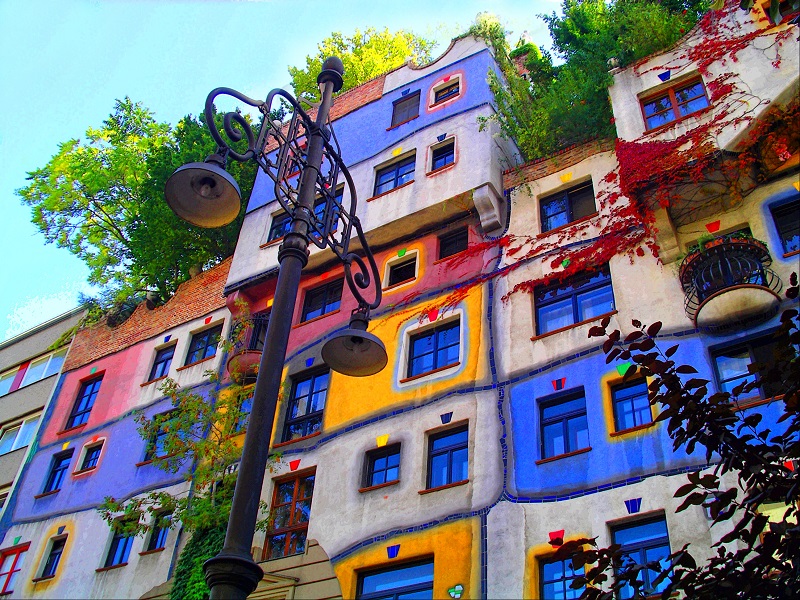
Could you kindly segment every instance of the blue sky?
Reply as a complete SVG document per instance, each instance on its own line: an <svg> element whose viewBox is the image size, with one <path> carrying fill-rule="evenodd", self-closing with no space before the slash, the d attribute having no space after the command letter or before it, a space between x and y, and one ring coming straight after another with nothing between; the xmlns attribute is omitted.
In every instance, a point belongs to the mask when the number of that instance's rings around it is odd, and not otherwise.
<svg viewBox="0 0 800 600"><path fill-rule="evenodd" d="M30 222L29 209L21 204L14 191L25 186L26 173L45 165L62 141L81 137L89 126L99 126L110 113L117 98L128 96L151 109L159 120L175 123L187 113L199 114L208 91L219 86L233 87L251 97L264 98L271 88L289 86L288 65L303 66L305 56L316 52L316 44L333 31L347 33L368 27L410 30L440 41L434 53L443 52L451 38L465 30L481 10L498 14L515 41L524 30L543 47L548 45L547 29L537 15L558 10L560 3L548 0L522 1L498 0L405 0L401 2L341 0L293 2L285 0L0 0L0 189L0 279L4 288L0 298L0 341L75 307L79 291L88 291L86 267L66 250L49 244Z"/></svg>

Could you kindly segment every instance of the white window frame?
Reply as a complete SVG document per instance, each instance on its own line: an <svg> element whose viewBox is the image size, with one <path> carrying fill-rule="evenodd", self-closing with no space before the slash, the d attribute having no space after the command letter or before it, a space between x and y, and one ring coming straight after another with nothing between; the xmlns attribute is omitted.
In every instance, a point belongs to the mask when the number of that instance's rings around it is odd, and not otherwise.
<svg viewBox="0 0 800 600"><path fill-rule="evenodd" d="M19 387L21 388L47 378L60 372L63 361L67 353L68 348L64 347L49 354L31 360L24 375ZM32 371L31 369L35 363L40 363L44 361L47 361L41 375L36 380L29 380L28 376ZM62 362L57 371L48 374L48 370L53 358L57 356L62 356Z"/></svg>
<svg viewBox="0 0 800 600"><path fill-rule="evenodd" d="M389 286L389 281L391 269L393 266L410 261L411 257L415 257L415 267L414 278L394 285L391 289L393 290L415 282L418 278L420 265L420 254L418 250L414 249L415 250L407 250L403 256L394 256L386 261L384 269L384 275L382 283L382 287L385 291Z"/></svg>
<svg viewBox="0 0 800 600"><path fill-rule="evenodd" d="M106 443L106 437L100 437L93 441L90 440L85 443L81 449L72 474L79 474L89 471L84 471L81 467L89 449L98 446L102 447L98 459L97 464L93 470L96 470L99 466L105 453Z"/></svg>
<svg viewBox="0 0 800 600"><path fill-rule="evenodd" d="M29 446L35 435L38 428L38 424L41 417L41 413L34 416L26 418L21 421L17 422L10 426L3 429L0 435L0 444L7 434L14 430L16 430L12 444L9 450L5 451L0 450L0 456L4 455L19 449ZM28 440L24 444L20 443L20 434L25 426L33 429Z"/></svg>
<svg viewBox="0 0 800 600"><path fill-rule="evenodd" d="M401 334L402 341L396 376L396 384L402 388L415 385L437 379L450 377L458 371L464 368L465 363L466 337L466 313L462 307L457 307L444 316L433 322L421 324L416 320L404 328ZM411 338L428 330L448 324L454 321L459 321L459 358L458 362L439 371L421 375L409 381L402 382L402 380L407 379L408 365Z"/></svg>
<svg viewBox="0 0 800 600"><path fill-rule="evenodd" d="M461 71L443 76L449 78L445 82L442 77L429 89L428 104L428 108L437 108L448 104L455 101L463 96L464 90L464 79L463 74ZM435 98L438 91L453 84L454 80L458 80L459 88L458 94L436 103Z"/></svg>

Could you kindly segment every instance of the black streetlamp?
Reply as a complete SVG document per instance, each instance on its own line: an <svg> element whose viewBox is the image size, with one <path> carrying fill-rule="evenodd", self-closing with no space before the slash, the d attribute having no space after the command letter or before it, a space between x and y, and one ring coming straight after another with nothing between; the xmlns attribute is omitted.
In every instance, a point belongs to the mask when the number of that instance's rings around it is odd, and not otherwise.
<svg viewBox="0 0 800 600"><path fill-rule="evenodd" d="M178 168L166 183L165 198L178 217L200 227L218 227L231 222L240 212L240 191L234 179L224 169L227 159L241 161L254 160L274 182L275 195L283 208L292 218L291 227L279 249L279 274L254 393L224 546L219 554L205 563L204 572L213 599L244 599L256 588L264 573L250 555L290 330L302 269L307 264L309 240L321 248L330 248L343 263L348 285L359 305L353 312L349 328L332 337L322 348L322 358L332 369L351 376L367 376L384 369L388 359L383 342L366 331L370 312L381 304L381 289L378 269L355 212L357 204L355 185L339 154L339 145L326 123L334 92L342 88L343 64L337 57L327 58L317 79L323 96L314 121L291 95L279 88L270 92L265 102L253 100L229 88L217 88L208 95L205 107L206 122L219 149L203 163L191 163ZM224 114L224 132L234 143L246 138L248 149L240 154L224 141L214 125L214 99L226 94L260 110L263 119L257 138L244 118L237 111ZM274 99L278 96L290 105L291 117L286 121L272 120L270 113ZM338 175L343 175L351 197L348 208L335 196ZM353 228L366 256L366 261L349 249ZM316 196L325 199L325 211L321 216L313 211ZM299 168L301 173L298 187L288 175ZM360 292L374 287L374 300L368 301Z"/></svg>

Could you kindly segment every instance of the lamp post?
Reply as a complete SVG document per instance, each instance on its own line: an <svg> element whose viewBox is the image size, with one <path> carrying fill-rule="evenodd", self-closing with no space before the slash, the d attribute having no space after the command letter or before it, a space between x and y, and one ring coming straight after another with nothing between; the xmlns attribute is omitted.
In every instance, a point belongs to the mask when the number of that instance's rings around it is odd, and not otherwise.
<svg viewBox="0 0 800 600"><path fill-rule="evenodd" d="M250 554L272 433L272 429L302 268L307 264L309 241L321 248L330 248L343 264L347 283L359 306L352 314L349 328L331 337L322 348L322 358L332 369L354 377L375 374L388 364L387 351L379 339L366 331L370 312L381 303L381 290L378 269L355 212L357 204L355 185L339 154L338 143L326 123L334 92L342 88L343 65L337 57L327 58L318 77L322 98L314 121L291 95L280 89L272 90L263 103L228 88L217 88L208 95L205 107L206 122L219 149L203 163L191 163L178 168L165 185L165 199L178 216L199 227L217 227L234 221L240 210L240 191L234 179L224 169L227 160L254 160L273 181L276 198L293 221L278 251L279 270L277 284L253 396L253 400L223 550L203 565L212 599L245 599L256 587L264 574ZM218 95L227 95L258 109L263 116L257 138L246 120L237 111L224 114L223 131L233 143L246 139L248 149L240 154L224 141L214 123L214 101ZM270 113L274 100L279 97L291 107L289 120L273 120ZM336 197L338 176L342 175L350 193L349 207ZM349 248L354 229L366 257L366 262ZM323 215L315 214L314 205L317 195L326 201ZM373 300L365 299L362 290L374 289ZM299 168L301 172L299 180L287 176Z"/></svg>

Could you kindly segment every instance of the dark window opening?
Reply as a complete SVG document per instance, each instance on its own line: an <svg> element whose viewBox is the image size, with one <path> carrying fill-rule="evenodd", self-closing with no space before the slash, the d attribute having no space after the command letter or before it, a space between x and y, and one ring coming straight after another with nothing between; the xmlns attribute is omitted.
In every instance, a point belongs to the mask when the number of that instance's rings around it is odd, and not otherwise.
<svg viewBox="0 0 800 600"><path fill-rule="evenodd" d="M367 466L363 484L365 488L399 480L400 456L400 444L393 444L393 445L371 451L367 453Z"/></svg>
<svg viewBox="0 0 800 600"><path fill-rule="evenodd" d="M595 200L592 181L580 185L544 198L540 200L541 223L543 233L596 213Z"/></svg>
<svg viewBox="0 0 800 600"><path fill-rule="evenodd" d="M162 514L157 516L153 526L147 549L149 551L165 548L170 526L171 514Z"/></svg>
<svg viewBox="0 0 800 600"><path fill-rule="evenodd" d="M188 365L210 357L215 356L222 331L223 325L220 324L216 326L197 333L192 336L185 365Z"/></svg>
<svg viewBox="0 0 800 600"><path fill-rule="evenodd" d="M542 600L577 600L585 590L584 586L574 589L570 586L575 579L584 575L584 568L574 569L571 558L563 560L552 560L540 563L540 583Z"/></svg>
<svg viewBox="0 0 800 600"><path fill-rule="evenodd" d="M271 530L267 537L263 559L273 559L303 553L306 546L306 538L313 494L315 479L314 473L294 477L290 479L276 482L273 495L272 510Z"/></svg>
<svg viewBox="0 0 800 600"><path fill-rule="evenodd" d="M358 576L357 600L403 600L407 599L428 600L433 598L434 563L430 560L424 562L404 565L362 573Z"/></svg>
<svg viewBox="0 0 800 600"><path fill-rule="evenodd" d="M414 180L415 162L415 154L407 158L383 168L377 170L374 191L374 197L382 194Z"/></svg>
<svg viewBox="0 0 800 600"><path fill-rule="evenodd" d="M78 396L66 425L67 429L79 426L87 422L101 385L102 377L99 377L82 383Z"/></svg>
<svg viewBox="0 0 800 600"><path fill-rule="evenodd" d="M88 447L86 451L81 466L81 470L84 470L96 467L97 466L102 449L102 444L103 443Z"/></svg>
<svg viewBox="0 0 800 600"><path fill-rule="evenodd" d="M542 459L549 458L573 452L589 447L589 436L585 397L583 389L579 389L553 399L542 400L540 404L540 415L542 447Z"/></svg>
<svg viewBox="0 0 800 600"><path fill-rule="evenodd" d="M176 344L174 344L168 347L158 350L149 376L149 381L163 377L167 375L169 371L174 354Z"/></svg>
<svg viewBox="0 0 800 600"><path fill-rule="evenodd" d="M440 260L466 250L468 246L468 229L465 227L439 237L439 253L438 257Z"/></svg>
<svg viewBox="0 0 800 600"><path fill-rule="evenodd" d="M454 143L452 140L451 142L433 149L432 156L432 171L442 168L454 162Z"/></svg>
<svg viewBox="0 0 800 600"><path fill-rule="evenodd" d="M784 254L800 251L800 199L796 199L791 202L775 207L771 208L773 219L780 238Z"/></svg>
<svg viewBox="0 0 800 600"><path fill-rule="evenodd" d="M615 527L612 531L613 543L621 545L622 561L615 566L616 573L620 574L632 566L645 564L656 561L660 562L662 567L668 568L670 548L666 522L663 517L658 519ZM645 569L639 572L639 579L642 583L641 593L647 596L662 592L670 582L667 577L657 585L652 584L657 575L653 570ZM629 584L620 589L619 598L626 599L634 597L634 590Z"/></svg>
<svg viewBox="0 0 800 600"><path fill-rule="evenodd" d="M301 319L301 323L334 311L340 308L343 285L343 279L339 280L308 290L305 295Z"/></svg>
<svg viewBox="0 0 800 600"><path fill-rule="evenodd" d="M458 95L460 90L460 80L456 80L452 83L450 83L434 91L434 104L438 103Z"/></svg>
<svg viewBox="0 0 800 600"><path fill-rule="evenodd" d="M416 277L416 255L410 259L390 266L389 271L388 285L389 287L412 280Z"/></svg>
<svg viewBox="0 0 800 600"><path fill-rule="evenodd" d="M429 489L468 480L468 428L467 425L430 436L428 452L428 467L427 488Z"/></svg>
<svg viewBox="0 0 800 600"><path fill-rule="evenodd" d="M394 102L393 107L392 119L391 126L393 127L408 121L418 116L419 112L420 92L418 91L412 94L409 94Z"/></svg>
<svg viewBox="0 0 800 600"><path fill-rule="evenodd" d="M641 104L646 124L646 129L650 130L699 111L709 106L709 101L702 81L698 78L687 84L680 84L663 92L656 97L642 100Z"/></svg>
<svg viewBox="0 0 800 600"><path fill-rule="evenodd" d="M66 538L54 539L46 561L41 576L43 578L51 577L55 576L66 542Z"/></svg>
<svg viewBox="0 0 800 600"><path fill-rule="evenodd" d="M43 491L45 493L55 492L60 490L66 474L74 451L71 449L65 452L57 454L53 457L50 470Z"/></svg>
<svg viewBox="0 0 800 600"><path fill-rule="evenodd" d="M573 276L564 282L537 287L534 292L534 299L536 314L537 336L606 314L614 310L615 306L612 284L608 266L604 265L595 271L587 274L583 273Z"/></svg>
<svg viewBox="0 0 800 600"><path fill-rule="evenodd" d="M292 392L288 402L286 419L282 441L288 441L310 435L321 430L323 413L326 401L330 373L326 371L306 377L295 379L292 386Z"/></svg>
<svg viewBox="0 0 800 600"><path fill-rule="evenodd" d="M615 425L615 430L620 431L652 423L652 414L649 401L648 388L646 380L640 379L611 387L611 392Z"/></svg>

